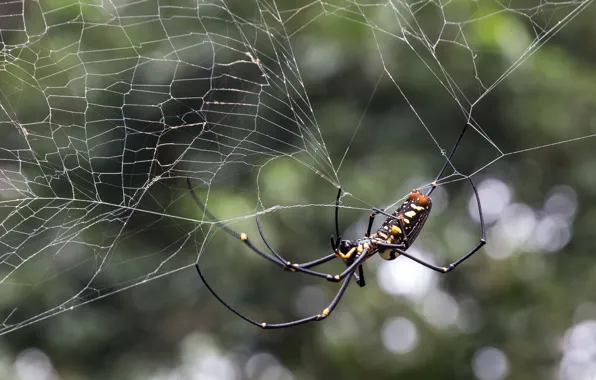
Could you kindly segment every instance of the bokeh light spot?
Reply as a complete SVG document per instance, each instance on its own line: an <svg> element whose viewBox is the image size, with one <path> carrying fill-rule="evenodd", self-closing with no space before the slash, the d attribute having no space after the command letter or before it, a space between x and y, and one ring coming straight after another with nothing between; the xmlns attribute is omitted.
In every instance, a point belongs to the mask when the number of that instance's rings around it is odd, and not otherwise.
<svg viewBox="0 0 596 380"><path fill-rule="evenodd" d="M20 380L47 380L52 379L54 370L50 360L44 352L38 349L30 348L20 352L15 361L14 365L16 374Z"/></svg>
<svg viewBox="0 0 596 380"><path fill-rule="evenodd" d="M414 300L418 300L424 297L430 290L436 286L437 279L434 273L423 266L415 262L404 257L399 257L395 260L391 261L384 261L378 266L377 277L381 289L390 294L395 295L402 295ZM407 252L426 261L430 259L420 251L412 247Z"/></svg>
<svg viewBox="0 0 596 380"><path fill-rule="evenodd" d="M474 374L478 380L498 380L503 379L509 374L509 362L505 354L499 349L492 347L483 347L476 351L472 360L472 366Z"/></svg>
<svg viewBox="0 0 596 380"><path fill-rule="evenodd" d="M497 179L492 178L482 181L477 188L483 212L483 216L486 223L496 222L505 208L510 203L512 195L511 191L505 183ZM470 216L478 222L480 222L476 197L473 193L468 202L468 209Z"/></svg>
<svg viewBox="0 0 596 380"><path fill-rule="evenodd" d="M390 351L397 354L406 354L414 350L418 342L418 332L416 326L409 319L402 317L394 317L389 319L384 323L381 334L383 345Z"/></svg>

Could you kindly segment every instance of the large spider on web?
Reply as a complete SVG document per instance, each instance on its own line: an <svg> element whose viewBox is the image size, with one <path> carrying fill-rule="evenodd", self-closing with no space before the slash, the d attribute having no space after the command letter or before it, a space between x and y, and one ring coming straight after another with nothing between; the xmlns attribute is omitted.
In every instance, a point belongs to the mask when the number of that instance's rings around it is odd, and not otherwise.
<svg viewBox="0 0 596 380"><path fill-rule="evenodd" d="M307 263L293 263L287 260L272 248L264 235L257 214L256 222L260 236L272 254L267 253L254 245L245 233L239 233L228 227L216 218L199 199L194 191L188 178L187 183L191 195L196 203L211 220L229 234L240 240L257 254L291 272L298 272L336 282L343 281L333 300L321 313L289 322L272 324L253 320L240 313L227 303L213 290L204 277L198 264L195 265L201 279L212 295L228 309L247 322L264 329L274 329L291 327L327 318L337 306L353 277L361 288L366 286L362 266L363 262L378 253L384 260L394 260L399 256L403 256L437 272L448 273L475 253L486 243L484 222L481 204L477 189L470 177L466 177L470 183L477 203L481 228L481 239L472 249L457 260L446 266L438 266L416 257L406 252L417 237L425 224L432 207L431 194L437 186L437 182L444 173L467 129L468 124L466 123L441 169L425 195L415 188L410 192L403 204L390 214L381 209L373 208L364 237L354 240L342 240L339 231L338 211L342 189L338 191L335 209L335 229L337 237L331 236L331 246L333 253ZM310 269L338 258L348 266L341 274L333 275ZM378 213L387 217L376 232L371 233L373 222Z"/></svg>

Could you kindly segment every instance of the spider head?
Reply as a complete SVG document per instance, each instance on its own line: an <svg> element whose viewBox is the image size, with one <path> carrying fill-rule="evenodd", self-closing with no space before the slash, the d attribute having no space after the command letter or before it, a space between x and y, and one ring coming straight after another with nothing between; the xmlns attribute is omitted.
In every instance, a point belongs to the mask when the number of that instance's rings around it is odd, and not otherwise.
<svg viewBox="0 0 596 380"><path fill-rule="evenodd" d="M357 246L357 243L349 240L341 240L338 246L338 251L345 254L346 253L354 247Z"/></svg>

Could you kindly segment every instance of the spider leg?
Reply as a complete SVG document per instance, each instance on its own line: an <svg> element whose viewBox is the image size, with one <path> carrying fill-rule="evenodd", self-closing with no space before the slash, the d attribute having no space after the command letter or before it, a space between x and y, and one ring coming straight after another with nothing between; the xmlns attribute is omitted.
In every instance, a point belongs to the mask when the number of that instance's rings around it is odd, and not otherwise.
<svg viewBox="0 0 596 380"><path fill-rule="evenodd" d="M360 287L364 287L366 284L362 265L361 264L358 268L359 275L357 276L354 272L354 276L357 282L357 283Z"/></svg>
<svg viewBox="0 0 596 380"><path fill-rule="evenodd" d="M336 254L331 254L319 259L309 262L303 264L301 263L291 263L290 261L286 260L278 253L273 249L265 237L257 214L256 217L256 222L258 231L263 241L267 247L280 262L284 267L284 269L293 272L299 272L308 274L324 278L330 280L331 275L307 269L303 266L308 264L307 268L317 266L336 258Z"/></svg>
<svg viewBox="0 0 596 380"><path fill-rule="evenodd" d="M364 287L365 285L363 271L362 267L361 265L358 269L358 275L355 271L353 274L353 276L356 282L360 287ZM349 267L351 265L346 261L343 262Z"/></svg>
<svg viewBox="0 0 596 380"><path fill-rule="evenodd" d="M247 233L239 233L219 221L205 206L200 200L192 188L191 183L189 178L187 178L187 183L191 196L195 202L211 220L229 234L245 243L250 249L262 257L270 261L283 267L283 268L293 272L299 272L326 279L330 281L335 281L332 275L315 271L300 267L300 264L293 264L290 262L285 260L273 249L265 238L261 228L259 220L257 215L256 219L258 230L267 247L270 249L274 256L268 254L254 245L249 239ZM307 263L311 267L318 265L331 260L337 256L333 254L324 257L324 258Z"/></svg>
<svg viewBox="0 0 596 380"><path fill-rule="evenodd" d="M366 258L368 251L369 250L365 249L360 253L358 253L354 261L349 263L347 269L342 272L342 273L338 275L332 276L332 278L327 278L327 280L334 282L338 282L342 280L346 276L349 274L353 276L355 273L355 266L361 266L361 264ZM359 272L363 277L363 272L359 268ZM358 284L362 287L365 285Z"/></svg>
<svg viewBox="0 0 596 380"><path fill-rule="evenodd" d="M397 221L399 225L399 227L403 232L402 243L404 246L404 248L402 249L406 250L409 248L410 244L407 236L407 232L405 227L404 224L403 219L399 218L397 218Z"/></svg>
<svg viewBox="0 0 596 380"><path fill-rule="evenodd" d="M339 214L339 207L342 190L340 186L336 199L335 206L335 223L336 237L334 237L333 233L330 237L331 245L333 251L336 252L338 247L341 240L341 238L339 230L339 220L338 222Z"/></svg>
<svg viewBox="0 0 596 380"><path fill-rule="evenodd" d="M217 225L221 228L227 233L240 240L241 240L250 248L256 253L268 260L274 263L278 264L282 266L284 265L280 260L264 252L255 247L248 239L247 235L243 233L239 233L231 229L224 224L219 221L205 206L199 199L195 192L193 191L191 185L190 180L191 179L187 178L187 183L190 193L192 197L195 202L204 213Z"/></svg>
<svg viewBox="0 0 596 380"><path fill-rule="evenodd" d="M473 189L474 195L475 196L478 208L481 227L481 237L477 245L464 255L457 260L446 266L437 266L418 258L406 252L402 244L391 244L379 243L378 246L386 248L390 248L404 256L432 270L442 273L447 273L451 271L460 264L469 258L483 246L486 244L486 239L485 226L480 199L476 187L471 178L467 177Z"/></svg>
<svg viewBox="0 0 596 380"><path fill-rule="evenodd" d="M381 209L376 208L372 208L373 212L373 214L371 214L371 221L369 221L369 229L373 226L372 225L372 220L376 215L377 214L381 214L389 218L390 219L396 220L399 225L399 226L402 231L405 231L405 226L404 228L403 220L395 215L391 214L388 213ZM406 247L405 249L410 246L409 245L407 237L407 234L404 232L403 241ZM369 234L370 234L370 230L369 230Z"/></svg>
<svg viewBox="0 0 596 380"><path fill-rule="evenodd" d="M365 250L360 257L358 257L348 269L351 273L347 276L330 304L321 313L313 315L309 317L289 322L274 324L269 324L264 322L260 323L249 318L237 311L223 300L211 287L206 280L203 275L198 264L194 264L201 279L211 294L223 305L229 310L247 322L264 329L279 329L301 325L309 322L322 320L328 317L334 310L346 291L353 274L364 259L365 259L367 251Z"/></svg>
<svg viewBox="0 0 596 380"><path fill-rule="evenodd" d="M339 214L338 216L339 211L339 207L340 199L342 191L342 188L340 187L337 194L335 210L335 226L337 239L336 240L336 246L339 245L341 238L339 230L339 220L338 222Z"/></svg>
<svg viewBox="0 0 596 380"><path fill-rule="evenodd" d="M342 188L340 187L337 194L335 210L335 226L336 234L337 238L335 240L333 235L331 235L331 244L333 252L337 252L339 245L341 241L341 238L339 230L339 207L342 190ZM359 267L359 274L354 273L353 275L358 285L361 287L365 286L363 278L363 271L361 267ZM369 237L370 232L370 227L372 224L372 220L369 226L369 234L365 236ZM300 266L304 268L304 264ZM345 264L349 266L348 262Z"/></svg>
<svg viewBox="0 0 596 380"><path fill-rule="evenodd" d="M393 244L394 248L400 248L404 250L408 249L410 244L409 243L404 223L402 219L394 215L385 212L384 210L376 208L372 208L373 212L370 216L371 218L369 222L369 227L367 238L370 234L370 230L372 226L372 222L377 214L382 214L390 219L396 220L398 224L401 231L403 231L402 243L398 244ZM386 248L389 246L385 245L383 246ZM392 252L397 252L396 250L392 250Z"/></svg>
<svg viewBox="0 0 596 380"><path fill-rule="evenodd" d="M372 212L369 216L369 220L367 230L365 234L365 237L369 237L371 233L372 226L376 216L378 214L377 209L373 208L373 214Z"/></svg>
<svg viewBox="0 0 596 380"><path fill-rule="evenodd" d="M334 239L333 234L330 239L332 248L335 253L323 257L306 263L291 263L290 261L286 260L271 247L264 235L258 216L256 216L256 222L259 233L263 241L268 248L279 261L286 264L284 269L294 272L296 271L321 277L325 276L327 280L336 282L341 280L342 276L338 280L337 276L333 276L319 272L305 269L314 267L332 260L336 258L336 254L341 240L341 236L339 236L339 227L338 218L339 202L341 195L342 189L340 188L337 194L335 212L335 226L337 235L337 239ZM353 276L360 287L364 287L364 283L361 283L360 276L354 272ZM363 270L359 268L359 273L362 274ZM350 264L346 262L346 266L350 267Z"/></svg>
<svg viewBox="0 0 596 380"><path fill-rule="evenodd" d="M373 214L371 214L371 218L375 219L374 218L377 214L381 214L389 218L394 219L399 219L394 215L390 214L386 212L382 209L377 208L373 207L372 210L373 210ZM371 222L370 224L372 224Z"/></svg>
<svg viewBox="0 0 596 380"><path fill-rule="evenodd" d="M299 268L308 268L316 266L325 263L334 259L338 257L335 255L337 254L333 253L318 259L309 262L297 264L294 264L299 266Z"/></svg>
<svg viewBox="0 0 596 380"><path fill-rule="evenodd" d="M444 173L448 165L451 165L451 159L463 137L468 127L468 123L466 122L459 135L449 154L446 159L445 163L432 183L430 188L426 194L426 196L430 196L437 186L437 182Z"/></svg>

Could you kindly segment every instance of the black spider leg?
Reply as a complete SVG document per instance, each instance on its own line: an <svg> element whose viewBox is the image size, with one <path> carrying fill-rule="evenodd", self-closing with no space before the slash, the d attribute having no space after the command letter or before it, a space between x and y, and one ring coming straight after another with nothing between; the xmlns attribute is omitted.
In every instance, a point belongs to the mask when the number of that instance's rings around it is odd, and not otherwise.
<svg viewBox="0 0 596 380"><path fill-rule="evenodd" d="M340 199L342 191L342 190L341 186L338 190L338 192L335 204L335 227L336 233L335 248L337 248L338 247L341 240L341 238L339 230L339 220L338 222L339 216L339 209ZM333 236L332 234L331 239L333 242Z"/></svg>
<svg viewBox="0 0 596 380"><path fill-rule="evenodd" d="M339 231L339 206L342 192L342 188L340 187L336 198L335 207L335 221L336 239L332 234L330 238L332 249L335 253L338 253L339 247L340 241L341 243L342 238ZM364 275L363 268L360 266L358 269L358 274L354 273L354 277L357 283L360 287L364 287L366 284L364 279ZM348 267L351 263L344 261Z"/></svg>
<svg viewBox="0 0 596 380"><path fill-rule="evenodd" d="M257 214L256 219L257 229L263 241L267 247L280 262L284 267L284 269L293 272L300 272L323 278L325 278L330 281L334 281L335 276L307 269L308 268L317 266L332 260L337 257L335 253L323 257L306 263L291 263L290 261L286 260L278 253L273 249L265 237ZM252 250L259 250L256 247Z"/></svg>
<svg viewBox="0 0 596 380"><path fill-rule="evenodd" d="M468 127L468 123L465 123L463 128L460 133L448 156L447 157L443 166L439 172L435 179L431 184L430 188L426 194L427 197L429 197L437 186L437 182L444 173L448 165L451 165L451 159L463 137Z"/></svg>
<svg viewBox="0 0 596 380"><path fill-rule="evenodd" d="M264 235L258 216L256 216L256 222L259 234L267 247L280 262L285 264L285 269L294 272L299 272L325 278L330 281L337 282L339 281L338 275L334 276L327 274L306 269L323 264L336 258L341 237L339 234L339 227L338 216L339 202L341 195L342 189L340 188L337 194L335 212L335 224L337 235L337 240L331 235L331 243L334 253L306 263L292 263L284 258L273 249ZM364 283L360 279L363 275L363 270L359 269L360 276L354 273L354 276L358 284L362 287ZM350 266L351 262L345 262L348 267ZM344 277L339 274L340 279Z"/></svg>
<svg viewBox="0 0 596 380"><path fill-rule="evenodd" d="M400 229L404 232L402 240L402 243L398 244L393 244L396 248L400 248L406 250L410 247L409 241L405 232L406 231L403 220L395 215L390 214L381 209L376 208L372 208L373 212L370 217L368 234L369 237L371 231L370 230L372 226L372 222L377 214L381 214L385 216L390 219L396 220L398 224ZM396 252L398 251L392 250L390 252Z"/></svg>
<svg viewBox="0 0 596 380"><path fill-rule="evenodd" d="M264 329L278 329L296 326L315 321L319 321L328 317L333 311L345 293L345 292L354 273L360 265L362 261L366 258L368 251L364 250L356 260L348 267L346 271L348 275L346 275L344 281L333 299L326 309L324 309L321 313L305 318L289 322L274 324L268 324L264 322L260 323L249 318L237 311L219 297L219 295L212 289L203 276L197 263L195 266L201 279L212 295L223 305L229 310L247 322Z"/></svg>
<svg viewBox="0 0 596 380"><path fill-rule="evenodd" d="M344 270L341 274L337 275L326 274L306 269L305 266L312 267L329 261L337 257L335 253L307 263L292 263L283 259L268 243L264 236L257 215L257 226L260 234L267 247L273 252L276 257L286 263L287 269L293 272L296 271L320 277L323 277L332 282L338 282L348 274L354 262L346 262L348 269ZM253 246L252 250L257 250L259 249ZM351 274L355 274L354 270ZM261 251L261 253L265 253Z"/></svg>
<svg viewBox="0 0 596 380"><path fill-rule="evenodd" d="M358 274L355 272L352 274L357 283L359 287L363 287L367 285L366 284L364 277L363 267L361 264L358 268ZM349 259L344 260L344 262L348 268L354 261L355 259L356 258L352 257Z"/></svg>
<svg viewBox="0 0 596 380"><path fill-rule="evenodd" d="M262 257L287 269L293 272L297 271L303 273L326 279L333 282L338 282L337 275L333 276L333 275L310 270L300 266L303 264L293 264L285 260L276 252L272 248L264 237L262 231L257 214L256 218L257 226L260 234L268 248L273 252L274 256L268 254L252 244L246 233L238 233L225 225L209 211L201 201L193 190L189 178L187 178L187 184L192 197L195 202L211 220L229 234L242 241L253 251ZM320 259L306 263L307 267L313 267L315 266L331 260L336 257L335 254L331 254Z"/></svg>
<svg viewBox="0 0 596 380"><path fill-rule="evenodd" d="M478 244L467 253L459 259L445 267L440 267L427 262L405 252L409 246L407 242L407 234L402 222L399 218L392 217L398 220L401 229L404 233L404 242L401 244L395 244L379 243L379 247L389 248L414 261L428 268L441 273L447 273L466 260L479 250L483 246L486 244L486 237L485 226L480 199L475 184L469 176L466 176L472 187L478 208L481 227L481 238ZM466 122L451 150L443 166L435 179L431 184L431 187L425 196L430 196L437 186L437 182L444 173L447 167L450 163L451 159L463 137L468 126Z"/></svg>
<svg viewBox="0 0 596 380"><path fill-rule="evenodd" d="M382 212L381 210L374 208L373 209L373 214L372 212L369 216L369 220L367 230L365 234L366 239L367 238L370 236L372 228L373 223L377 214Z"/></svg>
<svg viewBox="0 0 596 380"><path fill-rule="evenodd" d="M210 212L200 200L192 188L192 186L189 178L187 178L187 184L190 193L192 197L195 202L204 213L218 226L224 230L224 231L238 239L241 240L255 252L266 259L270 261L279 265L284 266L284 264L276 258L254 247L248 239L245 234L240 234L235 231L231 229L221 222Z"/></svg>
<svg viewBox="0 0 596 380"><path fill-rule="evenodd" d="M449 265L444 267L434 265L407 253L403 247L399 244L394 244L378 243L379 247L389 248L394 250L404 256L428 268L441 273L447 273L453 270L457 266L469 258L483 246L486 244L486 240L485 227L480 200L476 187L470 177L467 177L473 189L475 197L477 202L481 227L481 238L478 244L467 253ZM405 236L405 229L402 228L402 230Z"/></svg>
<svg viewBox="0 0 596 380"><path fill-rule="evenodd" d="M354 271L353 275L359 287L363 287L366 286L365 278L364 277L364 273L362 265L361 264L358 268L358 273L357 275Z"/></svg>

